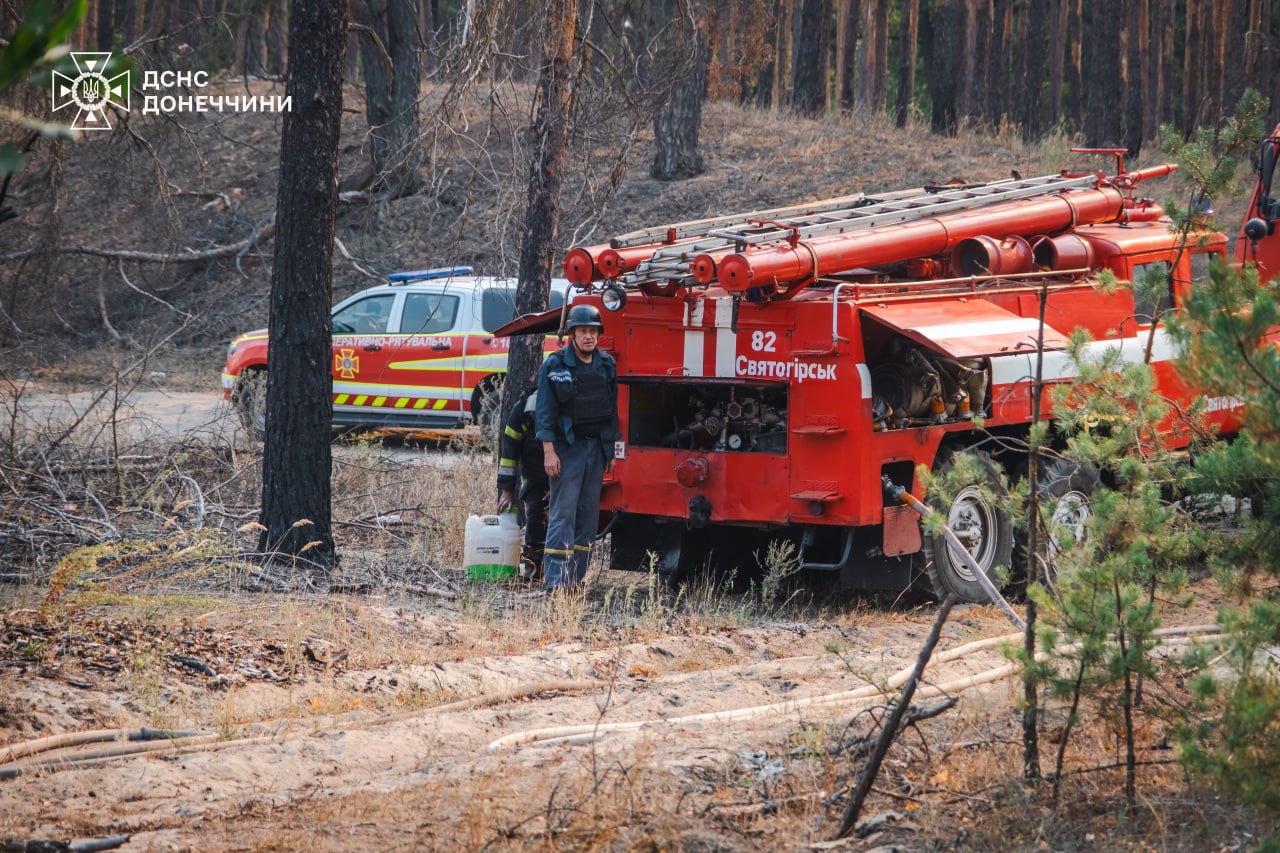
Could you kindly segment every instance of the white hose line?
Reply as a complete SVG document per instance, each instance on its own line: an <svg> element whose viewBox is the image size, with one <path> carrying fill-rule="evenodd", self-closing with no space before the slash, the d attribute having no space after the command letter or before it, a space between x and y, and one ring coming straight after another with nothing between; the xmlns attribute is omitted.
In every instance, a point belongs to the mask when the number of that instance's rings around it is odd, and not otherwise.
<svg viewBox="0 0 1280 853"><path fill-rule="evenodd" d="M765 705L665 718L611 723L598 723L529 730L508 735L491 742L486 749L492 751L527 743L546 746L562 743L580 744L594 741L600 734L635 731L649 726L678 725L705 722L731 722L772 715L787 714L803 709L843 703L861 704L887 696L887 692L902 685L909 677L914 667L913 663L889 677L883 690L875 685L866 685L861 688ZM922 687L916 695L928 698L944 693L958 692L976 686L1005 678L1019 669L1018 663L1008 663L984 672L935 686ZM935 655L930 663L945 663L991 647L1021 639L1021 632L971 642ZM1182 634L1217 634L1222 630L1217 626L1188 626L1162 629L1154 633L1170 637ZM1078 642L1058 648L1056 654L1079 648ZM1036 660L1048 659L1050 652L1039 652ZM1176 645L1187 640L1163 644Z"/></svg>

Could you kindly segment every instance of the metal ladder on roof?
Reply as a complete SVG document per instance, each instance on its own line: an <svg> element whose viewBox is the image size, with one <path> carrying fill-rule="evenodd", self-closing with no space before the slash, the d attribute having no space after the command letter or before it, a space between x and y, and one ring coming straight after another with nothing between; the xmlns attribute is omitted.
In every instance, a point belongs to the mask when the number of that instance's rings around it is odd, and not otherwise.
<svg viewBox="0 0 1280 853"><path fill-rule="evenodd" d="M691 284L691 261L700 254L727 249L739 250L782 241L805 240L855 232L889 224L898 224L1001 203L1096 185L1096 176L1067 177L1052 175L1026 179L1010 179L986 184L922 192L908 190L869 200L866 196L847 196L811 205L801 205L690 222L633 232L614 239L614 248L669 241L655 248L653 255L622 278L627 285L674 280Z"/></svg>

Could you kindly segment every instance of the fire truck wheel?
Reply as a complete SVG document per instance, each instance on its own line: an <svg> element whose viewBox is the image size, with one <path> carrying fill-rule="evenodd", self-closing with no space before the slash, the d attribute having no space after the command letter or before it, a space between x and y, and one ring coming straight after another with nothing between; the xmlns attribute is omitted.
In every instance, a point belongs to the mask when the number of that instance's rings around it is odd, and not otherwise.
<svg viewBox="0 0 1280 853"><path fill-rule="evenodd" d="M1087 521L1092 515L1091 499L1101 481L1099 472L1090 466L1066 459L1048 457L1039 459L1037 475L1039 499L1042 503L1042 514L1047 520L1051 536L1040 565L1046 579L1051 585L1062 567L1062 545L1073 539L1077 543L1084 541L1087 535ZM1018 534L1016 554L1018 570L1026 572L1026 535L1023 531Z"/></svg>
<svg viewBox="0 0 1280 853"><path fill-rule="evenodd" d="M265 405L267 374L265 369L246 368L240 374L233 389L232 402L238 413L245 432L251 437L257 435L265 426Z"/></svg>
<svg viewBox="0 0 1280 853"><path fill-rule="evenodd" d="M978 460L981 470L981 479L969 485L963 486L947 504L934 505L933 509L944 516L945 522L988 576L995 580L996 570L1010 565L1014 542L1012 524L1006 506L1008 494L997 465L987 453L980 451L969 451ZM935 535L925 534L923 543L928 575L935 595L940 599L953 592L964 602L986 602L987 597L973 572L940 532ZM954 456L941 463L940 470L947 471L953 466Z"/></svg>

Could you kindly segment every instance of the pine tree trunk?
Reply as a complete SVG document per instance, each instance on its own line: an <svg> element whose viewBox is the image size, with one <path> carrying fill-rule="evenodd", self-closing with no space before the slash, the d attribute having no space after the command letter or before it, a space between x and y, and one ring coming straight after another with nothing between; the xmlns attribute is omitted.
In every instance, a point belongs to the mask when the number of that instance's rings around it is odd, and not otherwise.
<svg viewBox="0 0 1280 853"><path fill-rule="evenodd" d="M901 0L901 15L900 46L898 68L898 88L895 109L895 125L900 128L906 126L914 97L915 81L915 69L917 58L918 16L919 0Z"/></svg>
<svg viewBox="0 0 1280 853"><path fill-rule="evenodd" d="M1048 129L1055 129L1062 120L1064 75L1066 60L1067 36L1069 4L1066 0L1052 0L1050 13L1052 17L1048 48L1049 54Z"/></svg>
<svg viewBox="0 0 1280 853"><path fill-rule="evenodd" d="M931 125L934 132L954 135L957 129L956 99L962 48L964 41L963 23L964 17L963 0L937 0L934 11L933 28L931 90L933 94Z"/></svg>
<svg viewBox="0 0 1280 853"><path fill-rule="evenodd" d="M778 0L776 5L777 17L774 68L774 74L772 84L772 108L775 112L788 106L788 86L791 51L791 22L795 0Z"/></svg>
<svg viewBox="0 0 1280 853"><path fill-rule="evenodd" d="M528 137L532 153L516 300L516 315L546 310L553 268L558 214L575 79L574 54L577 33L576 0L548 0L548 60L540 70L537 94L537 113ZM512 338L500 412L507 413L516 399L534 384L543 356L543 336L524 335Z"/></svg>
<svg viewBox="0 0 1280 853"><path fill-rule="evenodd" d="M276 221L277 227L269 306L269 377L267 390L261 521L264 527L257 547L273 562L303 559L317 578L325 580L336 559L331 530L331 447L332 393L330 319L332 258L337 200L338 141L342 111L342 74L348 8L344 0L294 0L290 12L289 39L291 58L286 89L292 108L283 118Z"/></svg>
<svg viewBox="0 0 1280 853"><path fill-rule="evenodd" d="M972 90L968 108L963 116L980 125L986 125L989 116L991 76L991 67L997 46L993 42L993 30L991 0L971 0L968 14L972 25L973 60L971 64Z"/></svg>
<svg viewBox="0 0 1280 853"><path fill-rule="evenodd" d="M360 39L360 55L365 84L370 162L368 170L343 182L343 189L367 189L393 199L412 194L421 186L417 102L420 78L418 55L416 16L412 0L353 0L352 8L357 20L379 38L388 54L385 58L372 39L366 36Z"/></svg>
<svg viewBox="0 0 1280 853"><path fill-rule="evenodd" d="M1071 131L1076 131L1083 127L1083 98L1082 87L1083 83L1082 62L1083 29L1082 0L1067 0L1068 5L1067 24L1067 40L1064 54L1066 59L1064 69L1064 98L1063 111L1068 120L1068 126Z"/></svg>
<svg viewBox="0 0 1280 853"><path fill-rule="evenodd" d="M956 109L958 120L971 121L974 116L982 110L978 102L985 81L980 81L978 77L979 64L972 60L979 51L979 44L985 40L985 34L977 32L974 25L978 11L974 0L966 0L961 5L962 25L962 57L960 63L960 79L957 84Z"/></svg>
<svg viewBox="0 0 1280 853"><path fill-rule="evenodd" d="M838 0L836 63L836 99L839 110L850 110L855 105L858 67L857 65L859 28L861 20L861 10L859 0Z"/></svg>
<svg viewBox="0 0 1280 853"><path fill-rule="evenodd" d="M1124 58L1122 92L1122 127L1123 143L1130 157L1136 157L1140 151L1145 138L1145 129L1143 124L1144 108L1143 98L1146 70L1141 51L1141 35L1147 27L1145 4L1136 0L1122 4L1124 8L1123 30Z"/></svg>
<svg viewBox="0 0 1280 853"><path fill-rule="evenodd" d="M869 43L869 60L862 68L866 84L864 102L872 110L877 113L884 112L886 105L888 55L888 22L889 0L867 0L867 27L864 33L864 41Z"/></svg>
<svg viewBox="0 0 1280 853"><path fill-rule="evenodd" d="M1204 70L1208 65L1205 54L1205 37L1203 0L1186 0L1185 16L1183 70L1183 96L1181 130L1186 136L1201 122L1202 101L1206 95L1204 89Z"/></svg>
<svg viewBox="0 0 1280 853"><path fill-rule="evenodd" d="M1139 50L1140 56L1157 58L1144 70L1143 87L1143 119L1144 133L1147 139L1158 139L1160 121L1161 89L1165 67L1169 60L1165 54L1161 52L1161 33L1163 29L1160 6L1162 0L1141 0L1144 10L1144 17L1147 23L1141 35Z"/></svg>
<svg viewBox="0 0 1280 853"><path fill-rule="evenodd" d="M1027 44L1023 115L1024 140L1029 142L1039 140L1045 133L1047 122L1047 106L1045 92L1049 47L1047 39L1049 29L1052 25L1052 12L1049 0L1032 0L1026 28L1021 33Z"/></svg>
<svg viewBox="0 0 1280 853"><path fill-rule="evenodd" d="M828 44L827 37L830 14L830 0L797 0L792 40L793 50L792 83L792 109L802 115L814 117L824 114L826 109L826 81Z"/></svg>
<svg viewBox="0 0 1280 853"><path fill-rule="evenodd" d="M998 127L1010 111L1010 90L1011 73L1009 63L1011 34L1010 29L1010 0L994 0L992 7L991 30L992 34L988 69L989 73L987 90L989 97L986 113L987 119L991 126Z"/></svg>
<svg viewBox="0 0 1280 853"><path fill-rule="evenodd" d="M96 30L98 51L112 51L114 43L115 0L97 0L97 23Z"/></svg>
<svg viewBox="0 0 1280 853"><path fill-rule="evenodd" d="M1120 49L1114 37L1113 23L1121 20L1121 0L1093 0L1085 60L1088 68L1087 101L1084 128L1086 145L1090 147L1118 147L1121 140L1120 111L1116 107L1114 96L1117 84L1121 80Z"/></svg>
<svg viewBox="0 0 1280 853"><path fill-rule="evenodd" d="M710 55L710 48L698 27L694 24L687 35L687 47L690 52L688 73L680 75L672 91L656 111L654 119L655 155L650 171L651 177L660 180L673 180L693 177L704 172L704 163L698 147L702 107L706 94Z"/></svg>
<svg viewBox="0 0 1280 853"><path fill-rule="evenodd" d="M267 34L267 73L274 78L283 75L288 63L288 55L287 50L288 4L287 0L271 0L268 4L269 16Z"/></svg>

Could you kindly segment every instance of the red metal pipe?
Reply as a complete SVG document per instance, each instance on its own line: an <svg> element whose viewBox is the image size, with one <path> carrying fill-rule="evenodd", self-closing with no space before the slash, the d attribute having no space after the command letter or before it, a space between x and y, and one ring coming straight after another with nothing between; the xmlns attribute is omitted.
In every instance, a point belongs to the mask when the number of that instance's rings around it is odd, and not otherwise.
<svg viewBox="0 0 1280 853"><path fill-rule="evenodd" d="M598 260L601 254L611 248L607 243L593 246L572 248L566 254L562 265L566 278L574 285L584 286L602 277L597 266Z"/></svg>
<svg viewBox="0 0 1280 853"><path fill-rule="evenodd" d="M925 219L843 235L803 241L794 246L774 245L727 255L714 266L720 285L729 291L742 291L752 287L774 286L787 287L810 278L862 267L875 266L949 252L963 239L985 235L999 240L1014 235L1056 235L1082 224L1116 221L1122 214L1125 199L1121 191L1113 187L1075 190L1052 196L1015 201L955 215ZM704 279L695 265L695 275L700 283L709 284L711 279Z"/></svg>
<svg viewBox="0 0 1280 853"><path fill-rule="evenodd" d="M650 244L620 249L607 248L596 257L596 266L602 279L615 279L624 274L633 271L642 262L651 258L654 252L667 244Z"/></svg>

